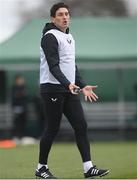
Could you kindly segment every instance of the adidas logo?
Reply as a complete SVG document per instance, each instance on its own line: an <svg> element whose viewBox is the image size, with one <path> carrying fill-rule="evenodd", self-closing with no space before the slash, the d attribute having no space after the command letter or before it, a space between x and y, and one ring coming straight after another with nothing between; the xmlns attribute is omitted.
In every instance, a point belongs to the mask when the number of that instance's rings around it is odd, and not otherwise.
<svg viewBox="0 0 137 180"><path fill-rule="evenodd" d="M42 175L41 176L45 178L45 179L50 176L45 172L40 174Z"/></svg>
<svg viewBox="0 0 137 180"><path fill-rule="evenodd" d="M92 169L91 175L92 174L98 174L99 170L97 169Z"/></svg>

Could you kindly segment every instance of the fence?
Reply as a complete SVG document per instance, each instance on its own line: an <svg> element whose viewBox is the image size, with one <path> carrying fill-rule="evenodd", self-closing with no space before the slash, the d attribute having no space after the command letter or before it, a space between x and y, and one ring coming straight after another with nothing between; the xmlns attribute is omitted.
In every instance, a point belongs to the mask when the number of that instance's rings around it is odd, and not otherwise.
<svg viewBox="0 0 137 180"><path fill-rule="evenodd" d="M78 64L79 69L84 70L89 70L87 69L96 70L102 70L115 69L117 73L118 88L118 96L117 101L113 102L109 102L91 103L93 104L85 103L83 101L83 106L87 120L89 128L90 129L117 129L121 130L127 128L137 129L137 106L136 99L133 100L135 101L125 101L124 97L123 76L123 70L127 69L134 70L136 73L137 67L137 62L129 62L129 61L125 63L119 62L112 63L114 62L108 63L103 62L101 63L82 63ZM12 126L12 111L9 102L4 103L6 104L1 104L0 107L0 130L9 130ZM30 103L29 108L29 118L31 122L35 121L35 113ZM14 66L10 67L3 67L6 68L4 69L9 68L8 71L16 71L16 68L21 71L26 71L26 65L22 65L21 68ZM66 130L70 131L70 127L65 119L62 122L61 129L65 131ZM27 71L38 71L38 66L27 66ZM133 75L135 79L137 77Z"/></svg>

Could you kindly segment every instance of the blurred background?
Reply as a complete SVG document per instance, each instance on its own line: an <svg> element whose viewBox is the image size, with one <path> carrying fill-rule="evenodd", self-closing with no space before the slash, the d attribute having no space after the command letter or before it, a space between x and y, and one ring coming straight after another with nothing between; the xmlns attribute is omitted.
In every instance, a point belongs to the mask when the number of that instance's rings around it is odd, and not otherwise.
<svg viewBox="0 0 137 180"><path fill-rule="evenodd" d="M83 97L81 96L83 106L88 123L89 139L95 141L124 140L137 140L137 0L75 0L61 0L70 6L71 12L71 22L70 29L76 41L76 61L82 75L87 83L93 85L99 85L96 91L100 100L96 103L85 103ZM0 0L0 139L15 138L19 139L25 137L40 138L44 125L46 126L46 118L43 113L39 93L39 49L43 26L49 21L49 13L50 7L55 3L60 1L57 0ZM73 141L74 137L70 126L64 116L63 118L60 131L57 137L58 140L68 140ZM21 119L19 124L17 123L19 118ZM16 131L20 128L20 132Z"/></svg>

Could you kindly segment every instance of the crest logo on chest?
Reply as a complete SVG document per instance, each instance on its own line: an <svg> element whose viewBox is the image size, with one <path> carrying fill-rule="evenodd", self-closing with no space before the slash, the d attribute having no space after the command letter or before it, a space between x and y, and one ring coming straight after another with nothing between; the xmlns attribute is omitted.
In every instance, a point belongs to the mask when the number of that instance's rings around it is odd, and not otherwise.
<svg viewBox="0 0 137 180"><path fill-rule="evenodd" d="M67 41L70 45L72 41L71 40L71 39L67 39Z"/></svg>

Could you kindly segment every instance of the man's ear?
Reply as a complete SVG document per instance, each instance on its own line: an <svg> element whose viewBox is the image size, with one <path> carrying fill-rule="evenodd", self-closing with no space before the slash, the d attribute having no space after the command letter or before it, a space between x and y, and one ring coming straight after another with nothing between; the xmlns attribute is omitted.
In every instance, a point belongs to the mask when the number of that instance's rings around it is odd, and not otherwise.
<svg viewBox="0 0 137 180"><path fill-rule="evenodd" d="M54 23L54 19L56 18L52 17L51 18L51 22Z"/></svg>

